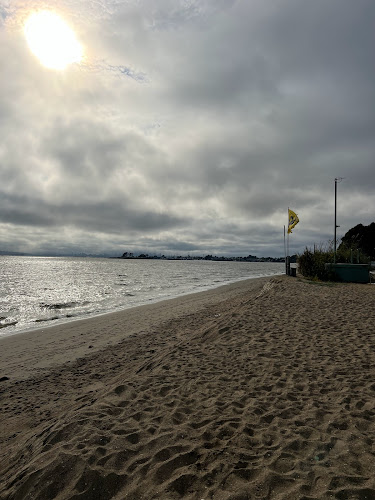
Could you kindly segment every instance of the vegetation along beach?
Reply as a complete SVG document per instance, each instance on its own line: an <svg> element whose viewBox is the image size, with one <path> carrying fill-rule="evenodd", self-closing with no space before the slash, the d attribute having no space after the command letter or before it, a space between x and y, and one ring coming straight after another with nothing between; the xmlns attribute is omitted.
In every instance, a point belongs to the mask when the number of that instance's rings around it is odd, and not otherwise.
<svg viewBox="0 0 375 500"><path fill-rule="evenodd" d="M375 288L369 284L323 283L285 276L276 276L243 281L207 291L98 317L7 337L1 340L1 393L0 460L1 468L0 499L188 499L243 500L251 498L289 499L370 499L375 497L375 366L374 307Z"/></svg>

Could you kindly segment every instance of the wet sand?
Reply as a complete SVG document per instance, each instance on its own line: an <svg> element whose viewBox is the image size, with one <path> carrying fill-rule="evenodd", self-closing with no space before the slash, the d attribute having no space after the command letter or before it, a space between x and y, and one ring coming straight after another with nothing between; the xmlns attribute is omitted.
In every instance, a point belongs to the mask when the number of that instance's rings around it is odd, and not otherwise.
<svg viewBox="0 0 375 500"><path fill-rule="evenodd" d="M368 285L341 284L327 285L282 276L245 281L209 291L100 317L9 337L0 341L0 404L0 499L188 499L243 500L251 498L278 499L375 499L375 287Z"/></svg>

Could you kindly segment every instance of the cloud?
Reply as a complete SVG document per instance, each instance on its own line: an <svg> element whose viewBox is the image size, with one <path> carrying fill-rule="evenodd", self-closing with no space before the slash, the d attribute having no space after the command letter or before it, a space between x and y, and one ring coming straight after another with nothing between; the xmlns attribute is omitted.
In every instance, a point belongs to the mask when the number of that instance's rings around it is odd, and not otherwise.
<svg viewBox="0 0 375 500"><path fill-rule="evenodd" d="M33 2L0 0L0 55L3 67L0 87L0 227L3 250L35 251L39 250L114 252L137 249L165 253L197 253L283 255L283 232L288 205L297 212L301 221L291 237L293 251L333 238L334 177L345 177L338 190L338 213L342 234L358 223L368 224L373 221L373 171L375 119L372 109L375 96L373 54L375 5L372 0L341 0L305 2L290 0L271 2L145 0L57 1L48 3L69 21L86 50L86 61L58 73L45 68L29 53L21 26L31 9L47 7L47 2Z"/></svg>

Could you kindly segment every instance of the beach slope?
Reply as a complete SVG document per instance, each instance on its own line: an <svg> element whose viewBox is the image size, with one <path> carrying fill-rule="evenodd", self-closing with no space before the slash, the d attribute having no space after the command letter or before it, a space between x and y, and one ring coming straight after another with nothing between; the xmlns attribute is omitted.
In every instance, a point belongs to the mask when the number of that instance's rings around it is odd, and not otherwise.
<svg viewBox="0 0 375 500"><path fill-rule="evenodd" d="M243 500L251 498L274 499L375 499L375 287L368 285L314 283L290 277L280 277L246 281L211 291L129 311L38 332L33 345L32 335L2 342L1 364L0 401L2 411L0 430L0 498L5 499L190 499Z"/></svg>

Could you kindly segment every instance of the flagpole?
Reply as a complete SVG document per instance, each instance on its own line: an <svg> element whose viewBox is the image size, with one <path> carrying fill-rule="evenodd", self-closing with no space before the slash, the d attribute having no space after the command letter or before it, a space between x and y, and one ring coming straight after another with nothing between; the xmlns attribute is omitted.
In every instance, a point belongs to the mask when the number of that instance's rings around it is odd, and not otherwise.
<svg viewBox="0 0 375 500"><path fill-rule="evenodd" d="M290 273L290 264L289 247L289 206L288 208L288 224L287 241L287 263L286 274L289 275Z"/></svg>
<svg viewBox="0 0 375 500"><path fill-rule="evenodd" d="M285 274L287 274L287 260L286 249L286 245L285 228L285 224L284 226L284 247L285 263Z"/></svg>
<svg viewBox="0 0 375 500"><path fill-rule="evenodd" d="M289 256L290 251L289 244L289 233L291 233L293 228L298 224L299 220L297 214L288 208L288 224L287 245L287 274L289 275L296 276L295 268L291 269L293 270L293 274L291 274L290 259L290 254Z"/></svg>

